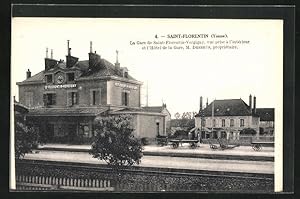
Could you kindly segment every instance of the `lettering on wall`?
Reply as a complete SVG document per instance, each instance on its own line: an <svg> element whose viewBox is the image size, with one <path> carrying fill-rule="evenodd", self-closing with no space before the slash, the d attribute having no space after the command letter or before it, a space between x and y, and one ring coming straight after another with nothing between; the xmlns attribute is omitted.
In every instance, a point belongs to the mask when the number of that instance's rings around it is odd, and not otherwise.
<svg viewBox="0 0 300 199"><path fill-rule="evenodd" d="M124 83L116 82L113 84L118 87L131 89L136 90L138 89L138 87L133 85L128 84Z"/></svg>
<svg viewBox="0 0 300 199"><path fill-rule="evenodd" d="M70 88L75 88L78 86L75 84L65 84L63 85L47 85L46 84L45 89L55 89Z"/></svg>

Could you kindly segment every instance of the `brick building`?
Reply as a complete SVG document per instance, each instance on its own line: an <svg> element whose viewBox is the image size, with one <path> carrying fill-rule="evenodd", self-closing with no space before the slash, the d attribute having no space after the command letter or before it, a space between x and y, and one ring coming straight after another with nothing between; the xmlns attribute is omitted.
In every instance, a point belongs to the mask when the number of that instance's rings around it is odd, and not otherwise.
<svg viewBox="0 0 300 199"><path fill-rule="evenodd" d="M118 58L118 51L115 65L111 63L92 51L92 43L90 43L90 51L88 54L89 59L81 61L76 57L72 56L68 40L68 53L66 56L66 61L54 59L52 49L50 59L48 56L48 48L46 52L45 65L44 70L32 76L30 70L27 71L27 79L16 84L19 86L19 101L28 107L28 119L40 132L48 141L62 141L60 140L72 141L75 139L85 139L93 136L93 124L94 118L100 115L108 115L129 114L133 115L134 133L135 137L145 137L152 138L159 134L166 135L165 113L159 112L152 112L141 107L141 88L142 82L138 81L131 76L126 67L121 67Z"/></svg>

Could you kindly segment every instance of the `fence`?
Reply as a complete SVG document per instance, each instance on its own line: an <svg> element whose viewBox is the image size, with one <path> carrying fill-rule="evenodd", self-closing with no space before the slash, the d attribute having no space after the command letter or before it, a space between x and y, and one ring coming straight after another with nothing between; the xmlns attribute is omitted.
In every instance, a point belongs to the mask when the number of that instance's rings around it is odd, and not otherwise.
<svg viewBox="0 0 300 199"><path fill-rule="evenodd" d="M54 177L34 176L30 176L20 175L16 177L16 184L17 190L65 190L88 191L113 191L114 189L115 188L111 186L111 184L110 180L89 179L65 178Z"/></svg>

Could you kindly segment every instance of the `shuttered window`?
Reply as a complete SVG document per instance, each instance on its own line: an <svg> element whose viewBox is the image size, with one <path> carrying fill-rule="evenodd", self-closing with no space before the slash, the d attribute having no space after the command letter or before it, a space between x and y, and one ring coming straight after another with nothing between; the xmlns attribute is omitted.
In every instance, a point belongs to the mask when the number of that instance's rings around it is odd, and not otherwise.
<svg viewBox="0 0 300 199"><path fill-rule="evenodd" d="M244 119L240 119L240 127L244 127Z"/></svg>
<svg viewBox="0 0 300 199"><path fill-rule="evenodd" d="M222 127L225 127L225 119L222 119Z"/></svg>
<svg viewBox="0 0 300 199"><path fill-rule="evenodd" d="M74 91L75 92L68 92L68 101L67 102L68 106L72 106L78 104L78 93Z"/></svg>
<svg viewBox="0 0 300 199"><path fill-rule="evenodd" d="M232 119L230 119L230 127L233 127L234 125L234 120Z"/></svg>
<svg viewBox="0 0 300 199"><path fill-rule="evenodd" d="M101 103L101 90L97 89L98 90L94 89L91 89L90 92L90 104L93 105L100 105Z"/></svg>
<svg viewBox="0 0 300 199"><path fill-rule="evenodd" d="M129 104L129 93L124 91L122 93L122 105L124 106L128 106Z"/></svg>
<svg viewBox="0 0 300 199"><path fill-rule="evenodd" d="M46 93L48 94L44 94L43 97L44 106L55 105L56 103L56 94L54 93Z"/></svg>

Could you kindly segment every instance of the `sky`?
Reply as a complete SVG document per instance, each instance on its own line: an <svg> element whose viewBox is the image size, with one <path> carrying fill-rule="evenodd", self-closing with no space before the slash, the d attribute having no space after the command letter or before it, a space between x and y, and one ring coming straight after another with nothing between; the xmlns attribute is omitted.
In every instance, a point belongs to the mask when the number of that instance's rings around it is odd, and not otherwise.
<svg viewBox="0 0 300 199"><path fill-rule="evenodd" d="M192 112L199 110L199 97L203 96L204 105L207 99L209 103L214 99L243 99L247 104L250 93L257 98L257 108L264 108L270 107L275 108L281 107L282 101L282 28L283 22L279 20L271 20L181 19L142 19L60 18L13 18L12 23L11 95L18 99L18 89L15 83L25 80L27 68L31 71L33 75L44 69L44 60L47 48L53 49L53 59L66 59L67 49L67 40L70 40L71 54L82 60L87 60L91 41L93 42L93 48L99 55L112 63L116 62L116 50L119 50L118 57L121 67L127 67L131 76L144 83L141 98L143 106L147 103L146 90L148 83L148 106L160 106L164 101L173 119L175 113ZM231 41L248 41L247 44L237 45L237 49L218 49L214 50L200 49L192 49L192 44L189 49L185 49L185 45L170 44L154 45L153 42L189 42L197 41L206 42L210 41L214 42L213 46L220 46L217 42ZM173 47L170 49L144 50L143 46L160 46ZM183 37L190 37L195 34L197 38L167 38L174 37L179 34ZM213 38L213 35L226 35L228 38ZM149 42L153 43L148 45L142 45L138 43ZM200 38L206 34L209 38ZM184 49L174 49L180 46Z"/></svg>

